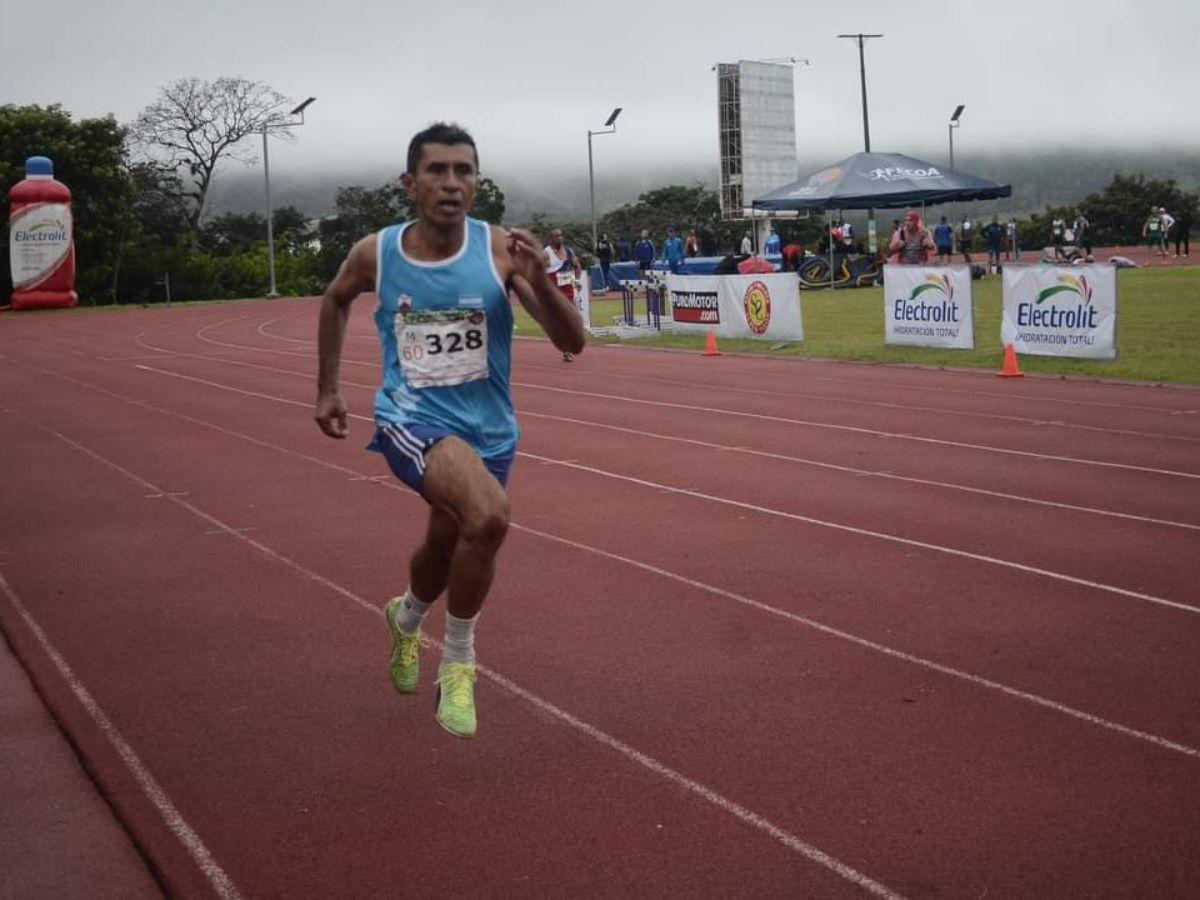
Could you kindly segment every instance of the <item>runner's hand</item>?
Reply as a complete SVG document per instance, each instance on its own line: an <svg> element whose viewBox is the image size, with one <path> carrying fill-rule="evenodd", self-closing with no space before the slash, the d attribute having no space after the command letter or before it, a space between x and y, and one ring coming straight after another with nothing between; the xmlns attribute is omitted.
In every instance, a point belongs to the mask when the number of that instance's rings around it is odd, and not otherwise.
<svg viewBox="0 0 1200 900"><path fill-rule="evenodd" d="M527 282L534 284L544 278L549 261L548 256L529 231L514 228L508 231L508 251L514 267L514 273L524 277Z"/></svg>
<svg viewBox="0 0 1200 900"><path fill-rule="evenodd" d="M343 439L347 437L349 432L347 420L347 407L339 392L334 391L330 393L322 393L318 398L314 415L314 419L325 434L336 439Z"/></svg>

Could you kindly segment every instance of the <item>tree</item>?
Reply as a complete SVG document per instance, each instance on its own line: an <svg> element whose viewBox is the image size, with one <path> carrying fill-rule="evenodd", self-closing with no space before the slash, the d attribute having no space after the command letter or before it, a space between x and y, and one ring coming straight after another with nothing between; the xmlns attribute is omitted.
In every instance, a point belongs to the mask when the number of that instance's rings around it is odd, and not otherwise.
<svg viewBox="0 0 1200 900"><path fill-rule="evenodd" d="M157 101L142 110L132 128L132 137L145 151L173 168L185 170L193 182L184 194L194 202L189 217L191 229L198 229L214 174L224 158L245 158L239 146L247 137L265 131L287 137L285 109L289 102L286 97L261 82L232 77L207 81L192 77L178 80L160 89Z"/></svg>
<svg viewBox="0 0 1200 900"><path fill-rule="evenodd" d="M692 185L671 185L641 194L635 204L627 204L604 215L598 223L598 230L616 239L623 236L635 241L643 228L649 232L656 243L660 245L670 227L685 234L694 228L700 236L710 235L720 239L731 234L729 224L721 221L719 202L716 192L699 183Z"/></svg>
<svg viewBox="0 0 1200 900"><path fill-rule="evenodd" d="M476 194L471 213L475 217L496 225L501 224L505 209L505 196L498 186L489 178L482 176L478 179Z"/></svg>
<svg viewBox="0 0 1200 900"><path fill-rule="evenodd" d="M282 206L273 210L272 221L274 238L277 248L289 253L295 253L309 241L314 235L310 227L308 218L300 210L293 206Z"/></svg>
<svg viewBox="0 0 1200 900"><path fill-rule="evenodd" d="M393 182L374 189L368 189L357 186L338 187L335 198L336 215L321 220L319 227L320 250L318 272L322 278L329 280L336 274L341 263L356 241L391 224L408 218L411 211L411 203L406 193L398 183Z"/></svg>
<svg viewBox="0 0 1200 900"><path fill-rule="evenodd" d="M71 188L77 271L77 291L83 303L111 302L118 244L122 233L131 227L133 189L127 172L123 130L111 116L76 121L57 104L49 107L0 105L0 190L5 200L12 185L23 179L25 158L35 155L49 156L55 164L55 177ZM10 294L8 240L0 241L0 300L6 302Z"/></svg>
<svg viewBox="0 0 1200 900"><path fill-rule="evenodd" d="M266 241L266 218L256 212L244 213L227 213L208 219L201 227L199 238L199 245L202 249L220 255L230 255L247 249L255 244Z"/></svg>
<svg viewBox="0 0 1200 900"><path fill-rule="evenodd" d="M1128 176L1117 173L1102 192L1090 194L1077 204L1045 208L1044 212L1034 214L1018 225L1021 244L1032 249L1049 245L1051 221L1057 217L1070 224L1074 218L1076 209L1082 209L1090 222L1092 243L1096 245L1137 245L1142 239L1142 228L1150 213L1151 206L1163 206L1177 216L1186 209L1195 215L1199 198L1195 194L1183 192L1174 180L1147 180L1143 174Z"/></svg>

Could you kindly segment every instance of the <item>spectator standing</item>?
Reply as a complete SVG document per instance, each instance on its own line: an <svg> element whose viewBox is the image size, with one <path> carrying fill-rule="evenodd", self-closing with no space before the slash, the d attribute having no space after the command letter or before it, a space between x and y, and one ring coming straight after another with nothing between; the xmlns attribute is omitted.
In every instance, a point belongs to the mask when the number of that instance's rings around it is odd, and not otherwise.
<svg viewBox="0 0 1200 900"><path fill-rule="evenodd" d="M934 228L933 233L939 262L944 265L949 263L952 252L953 228L948 224L946 216L942 216L938 225Z"/></svg>
<svg viewBox="0 0 1200 900"><path fill-rule="evenodd" d="M706 231L701 238L701 255L708 257L716 256L718 251L718 247L716 238L714 234Z"/></svg>
<svg viewBox="0 0 1200 900"><path fill-rule="evenodd" d="M960 225L959 236L959 245L965 261L969 264L972 262L971 255L973 240L973 226L969 217L964 216Z"/></svg>
<svg viewBox="0 0 1200 900"><path fill-rule="evenodd" d="M685 255L690 258L697 257L700 251L700 245L699 240L695 231L691 230L685 243Z"/></svg>
<svg viewBox="0 0 1200 900"><path fill-rule="evenodd" d="M781 239L774 229L771 229L764 246L764 252L767 254L779 254L781 250Z"/></svg>
<svg viewBox="0 0 1200 900"><path fill-rule="evenodd" d="M623 237L618 240L617 251L619 261L625 262L633 259L632 247L628 237Z"/></svg>
<svg viewBox="0 0 1200 900"><path fill-rule="evenodd" d="M1164 208L1160 207L1160 213L1162 222L1161 239L1161 245L1162 255L1165 259L1168 255L1168 243L1170 233L1176 221L1174 217Z"/></svg>
<svg viewBox="0 0 1200 900"><path fill-rule="evenodd" d="M1050 230L1051 241L1055 260L1063 259L1063 247L1065 240L1066 222L1057 214L1051 223Z"/></svg>
<svg viewBox="0 0 1200 900"><path fill-rule="evenodd" d="M671 273L678 274L682 266L685 254L684 243L673 228L669 228L668 237L665 241L663 251Z"/></svg>
<svg viewBox="0 0 1200 900"><path fill-rule="evenodd" d="M1148 217L1144 224L1142 235L1148 248L1154 248L1159 255L1163 255L1162 247L1162 220L1160 211L1157 206L1152 206Z"/></svg>
<svg viewBox="0 0 1200 900"><path fill-rule="evenodd" d="M1005 259L1014 258L1019 261L1020 259L1020 251L1016 221L1010 217L1006 225L1007 241L1007 245L1005 253Z"/></svg>
<svg viewBox="0 0 1200 900"><path fill-rule="evenodd" d="M607 234L602 234L596 248L596 254L602 274L601 290L606 291L610 288L610 271L614 253L614 247Z"/></svg>
<svg viewBox="0 0 1200 900"><path fill-rule="evenodd" d="M983 232L988 248L988 264L991 271L999 272L1000 260L1005 229L998 221L998 217L994 216L990 224L984 227Z"/></svg>
<svg viewBox="0 0 1200 900"><path fill-rule="evenodd" d="M740 248L741 255L751 255L753 252L753 245L750 231L744 233Z"/></svg>
<svg viewBox="0 0 1200 900"><path fill-rule="evenodd" d="M908 265L923 265L929 261L935 248L935 243L931 232L923 225L918 211L912 210L906 214L904 226L893 236L890 246L890 250L896 262Z"/></svg>
<svg viewBox="0 0 1200 900"><path fill-rule="evenodd" d="M1072 227L1074 234L1074 243L1084 254L1086 261L1092 261L1092 245L1090 223L1080 208L1076 212Z"/></svg>
<svg viewBox="0 0 1200 900"><path fill-rule="evenodd" d="M653 264L655 256L655 249L654 245L649 238L649 232L644 229L641 232L641 237L634 247L634 256L636 260L639 272L643 274L650 270Z"/></svg>
<svg viewBox="0 0 1200 900"><path fill-rule="evenodd" d="M843 246L848 253L852 251L854 232L853 226L849 222L840 221L841 234L841 238Z"/></svg>
<svg viewBox="0 0 1200 900"><path fill-rule="evenodd" d="M1175 257L1180 257L1181 242L1183 250L1182 257L1189 257L1190 245L1189 247L1192 212L1192 205L1185 205L1175 224Z"/></svg>

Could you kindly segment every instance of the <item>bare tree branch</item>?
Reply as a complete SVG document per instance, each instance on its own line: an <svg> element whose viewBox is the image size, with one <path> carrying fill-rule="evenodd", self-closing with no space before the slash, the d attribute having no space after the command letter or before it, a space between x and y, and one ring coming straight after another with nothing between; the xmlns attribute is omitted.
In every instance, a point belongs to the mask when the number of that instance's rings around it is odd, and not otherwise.
<svg viewBox="0 0 1200 900"><path fill-rule="evenodd" d="M196 201L189 217L193 230L198 227L212 180L219 165L226 158L250 162L257 158L252 143L245 140L264 131L290 140L286 110L290 104L289 99L263 83L235 77L222 77L210 82L193 77L178 80L161 88L157 99L140 113L130 130L132 140L147 157L177 170L186 170L194 189L184 193Z"/></svg>

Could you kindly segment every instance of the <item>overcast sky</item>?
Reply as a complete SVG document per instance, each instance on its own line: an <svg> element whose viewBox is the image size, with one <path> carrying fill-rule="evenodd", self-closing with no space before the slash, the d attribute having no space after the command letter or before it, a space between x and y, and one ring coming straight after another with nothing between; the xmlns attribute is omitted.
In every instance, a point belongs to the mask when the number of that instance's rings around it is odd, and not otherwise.
<svg viewBox="0 0 1200 900"><path fill-rule="evenodd" d="M671 159L717 167L715 62L795 56L810 60L794 69L798 151L801 159L837 159L863 148L857 47L836 34L863 31L886 35L866 45L872 148L944 156L948 118L956 103L966 104L955 151L967 154L995 146L1127 144L1187 147L1200 145L1200 52L1200 2L1195 0L1056 2L945 0L742 3L728 0L556 3L528 0L357 0L336 4L323 0L216 0L189 4L144 0L65 0L49 5L0 0L0 103L60 103L77 117L111 114L128 122L154 98L157 87L179 77L237 75L262 81L295 99L317 96L294 145L272 144L272 169L400 164L409 136L434 119L458 120L476 134L484 169L536 173L540 167L587 169L586 129L599 129L614 106L624 107L617 135L595 138L597 172Z"/></svg>

